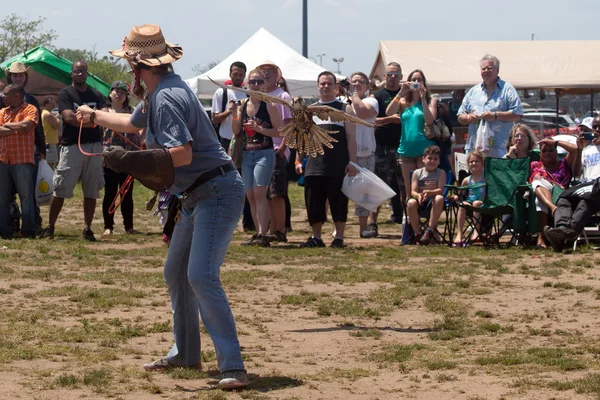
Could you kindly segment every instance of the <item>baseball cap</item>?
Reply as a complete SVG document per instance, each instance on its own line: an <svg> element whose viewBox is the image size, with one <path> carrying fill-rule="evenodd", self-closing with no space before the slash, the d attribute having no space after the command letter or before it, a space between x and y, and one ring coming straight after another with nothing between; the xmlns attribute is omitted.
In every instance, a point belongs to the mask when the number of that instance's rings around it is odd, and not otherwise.
<svg viewBox="0 0 600 400"><path fill-rule="evenodd" d="M585 117L578 126L584 126L590 129L591 130L593 130L592 124L593 122L593 117Z"/></svg>
<svg viewBox="0 0 600 400"><path fill-rule="evenodd" d="M128 94L129 92L129 88L127 84L126 84L122 81L115 81L111 86L110 90L112 91L114 89L120 89L126 91Z"/></svg>

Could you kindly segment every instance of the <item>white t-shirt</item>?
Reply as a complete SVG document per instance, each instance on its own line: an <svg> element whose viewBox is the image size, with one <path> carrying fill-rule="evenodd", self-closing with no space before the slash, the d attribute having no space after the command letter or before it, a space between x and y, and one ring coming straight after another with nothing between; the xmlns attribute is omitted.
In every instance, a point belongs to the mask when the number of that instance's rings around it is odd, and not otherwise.
<svg viewBox="0 0 600 400"><path fill-rule="evenodd" d="M374 133L375 129L361 124L356 124L357 157L364 157L369 156L375 152L376 146L375 136ZM367 97L361 100L367 105L370 105L376 112L375 116L364 120L368 122L374 123L379 112L379 107L378 102L375 98Z"/></svg>
<svg viewBox="0 0 600 400"><path fill-rule="evenodd" d="M226 118L226 119L222 121L219 130L219 134L222 138L226 139L231 140L233 136L232 125L232 114ZM211 111L213 115L216 113L223 113L226 109L222 111L223 93L224 89L219 87L216 91L213 97L212 106ZM229 101L233 100L234 101L241 100L247 97L245 93L228 89L227 90L227 103L226 107L228 107Z"/></svg>
<svg viewBox="0 0 600 400"><path fill-rule="evenodd" d="M600 177L600 146L592 145L585 147L582 153L582 161L583 171L582 182L589 181Z"/></svg>
<svg viewBox="0 0 600 400"><path fill-rule="evenodd" d="M292 119L291 109L285 106L277 104L276 107L278 110L281 117L282 123L286 119ZM282 89L278 87L274 91L268 93L269 95L287 100L292 100L291 96L286 92ZM272 138L275 149L278 149L282 142L284 138L277 136ZM285 152L285 156L289 161L290 153L289 146Z"/></svg>

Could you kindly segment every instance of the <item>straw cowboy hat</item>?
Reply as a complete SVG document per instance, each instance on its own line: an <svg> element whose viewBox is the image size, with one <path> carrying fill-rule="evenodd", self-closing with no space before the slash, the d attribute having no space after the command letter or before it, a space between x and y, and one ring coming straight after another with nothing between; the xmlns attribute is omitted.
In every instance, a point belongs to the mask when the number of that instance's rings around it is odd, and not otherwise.
<svg viewBox="0 0 600 400"><path fill-rule="evenodd" d="M113 55L120 58L124 58L134 63L142 63L151 66L157 66L171 63L181 58L183 54L183 50L181 46L176 46L166 41L159 26L152 24L146 24L138 26L134 26L127 37L125 38L121 49L108 51Z"/></svg>
<svg viewBox="0 0 600 400"><path fill-rule="evenodd" d="M24 63L20 62L13 62L10 66L10 67L5 69L5 72L8 74L24 73L28 73L31 67L25 67Z"/></svg>
<svg viewBox="0 0 600 400"><path fill-rule="evenodd" d="M260 70L272 68L276 69L278 76L278 80L282 78L282 73L280 68L273 62L269 60L265 60L267 61L264 61L255 68L259 70Z"/></svg>

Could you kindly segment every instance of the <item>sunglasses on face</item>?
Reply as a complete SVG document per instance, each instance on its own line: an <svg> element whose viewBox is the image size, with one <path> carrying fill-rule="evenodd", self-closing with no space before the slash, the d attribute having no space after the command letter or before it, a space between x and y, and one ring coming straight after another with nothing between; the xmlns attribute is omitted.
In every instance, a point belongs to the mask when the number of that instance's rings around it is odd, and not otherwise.
<svg viewBox="0 0 600 400"><path fill-rule="evenodd" d="M389 77L397 77L401 74L397 72L390 72L392 71L388 72L385 74Z"/></svg>
<svg viewBox="0 0 600 400"><path fill-rule="evenodd" d="M81 75L86 74L89 72L86 70L74 70L71 72L75 75Z"/></svg>
<svg viewBox="0 0 600 400"><path fill-rule="evenodd" d="M259 85L264 84L264 79L252 79L248 81L250 82L249 83L253 85Z"/></svg>

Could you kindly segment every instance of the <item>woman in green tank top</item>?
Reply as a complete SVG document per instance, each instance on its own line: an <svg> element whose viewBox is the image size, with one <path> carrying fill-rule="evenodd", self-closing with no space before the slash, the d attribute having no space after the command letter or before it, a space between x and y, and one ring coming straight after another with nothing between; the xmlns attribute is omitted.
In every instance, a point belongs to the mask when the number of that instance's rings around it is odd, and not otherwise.
<svg viewBox="0 0 600 400"><path fill-rule="evenodd" d="M391 115L399 112L401 116L401 128L402 132L398 152L398 162L401 167L406 193L410 193L410 172L423 167L422 158L425 148L436 143L425 138L424 131L425 124L431 125L437 117L437 99L431 97L427 89L426 78L421 70L415 70L409 74L407 81L402 83L401 89L387 107L386 114Z"/></svg>

